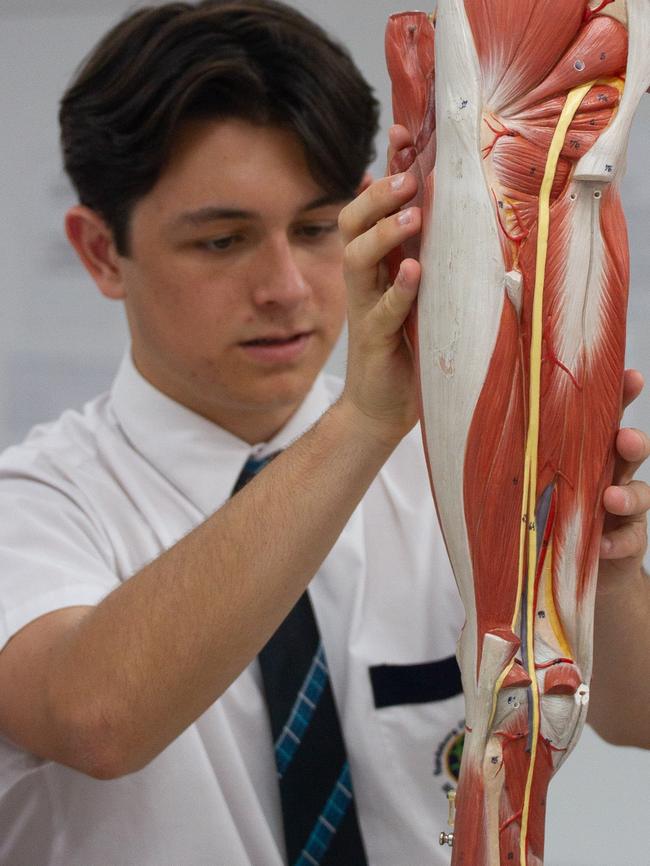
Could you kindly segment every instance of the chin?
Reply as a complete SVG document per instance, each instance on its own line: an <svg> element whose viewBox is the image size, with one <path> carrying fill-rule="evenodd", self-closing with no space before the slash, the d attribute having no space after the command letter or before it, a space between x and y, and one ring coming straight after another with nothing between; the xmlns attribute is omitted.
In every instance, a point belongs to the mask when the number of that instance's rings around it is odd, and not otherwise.
<svg viewBox="0 0 650 866"><path fill-rule="evenodd" d="M274 381L266 377L250 394L251 402L257 404L261 408L267 408L271 410L283 408L297 408L309 392L317 375L317 371L309 376L302 375L298 377L287 374Z"/></svg>

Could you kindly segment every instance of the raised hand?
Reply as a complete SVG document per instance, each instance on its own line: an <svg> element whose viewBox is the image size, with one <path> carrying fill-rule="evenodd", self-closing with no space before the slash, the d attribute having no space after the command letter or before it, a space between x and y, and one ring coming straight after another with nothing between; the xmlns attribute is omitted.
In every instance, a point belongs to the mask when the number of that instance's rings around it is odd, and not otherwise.
<svg viewBox="0 0 650 866"><path fill-rule="evenodd" d="M419 232L421 219L419 207L400 208L415 195L417 184L415 178L406 172L372 182L340 213L339 224L345 245L344 271L348 288L348 308L349 342L347 379L343 397L356 407L379 439L394 445L417 421L416 379L410 351L403 335L403 326L416 297L420 274L419 263L411 258L402 261L394 281L390 282L384 258L394 249ZM399 129L391 134L391 152L399 148L404 136Z"/></svg>
<svg viewBox="0 0 650 866"><path fill-rule="evenodd" d="M604 492L603 503L607 513L600 552L599 578L598 589L605 592L616 588L613 580L628 577L637 578L647 547L647 512L650 508L650 486L643 481L634 478L635 474L650 454L650 438L643 431L631 428L622 428L617 435L616 443L617 457L612 485ZM637 370L627 370L624 378L623 409L639 396L644 385L643 376Z"/></svg>

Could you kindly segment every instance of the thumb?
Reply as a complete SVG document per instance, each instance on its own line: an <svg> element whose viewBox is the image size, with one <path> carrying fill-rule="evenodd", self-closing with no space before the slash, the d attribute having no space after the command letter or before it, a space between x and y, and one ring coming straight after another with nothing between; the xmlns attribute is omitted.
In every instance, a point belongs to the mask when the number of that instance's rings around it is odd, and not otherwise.
<svg viewBox="0 0 650 866"><path fill-rule="evenodd" d="M381 296L375 308L374 315L377 321L377 333L385 338L389 338L400 333L417 295L420 276L420 265L415 259L404 259L401 264L394 282Z"/></svg>

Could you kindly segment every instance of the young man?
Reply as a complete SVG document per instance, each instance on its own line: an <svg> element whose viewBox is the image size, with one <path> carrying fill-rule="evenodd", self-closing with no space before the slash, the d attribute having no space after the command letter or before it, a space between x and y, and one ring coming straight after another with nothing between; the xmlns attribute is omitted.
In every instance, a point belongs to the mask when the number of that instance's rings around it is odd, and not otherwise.
<svg viewBox="0 0 650 866"><path fill-rule="evenodd" d="M370 186L364 178L376 125L376 106L366 84L343 51L295 11L267 0L215 0L194 5L176 3L135 12L97 46L63 99L60 117L66 166L81 200L66 216L68 237L103 293L124 303L133 342L109 394L37 431L0 461L0 578L4 649L0 654L0 861L4 863L277 866L285 862L384 866L436 862L435 835L445 824L447 776L432 764L438 743L447 746L462 733L462 702L452 658L462 615L436 524L417 433L414 373L400 330L417 291L418 265L406 260L393 286L387 287L381 262L386 253L419 230L418 210L398 211L414 192L411 177L385 178ZM282 785L276 778L269 689L260 653L308 586L326 656L355 792L339 825L324 817L320 848L293 855ZM609 488L607 506L621 516L608 556L622 567L604 578L621 605L641 582L642 533L649 492L630 475L649 450L642 434L625 430L619 437L621 488ZM344 391L321 372L345 316L344 258L349 291L349 372ZM231 499L245 465L283 452ZM363 840L355 855L343 828L356 821ZM394 129L391 148L405 145L405 130ZM315 792L324 809L336 791ZM605 642L618 621L600 623ZM629 397L640 389L632 375Z"/></svg>

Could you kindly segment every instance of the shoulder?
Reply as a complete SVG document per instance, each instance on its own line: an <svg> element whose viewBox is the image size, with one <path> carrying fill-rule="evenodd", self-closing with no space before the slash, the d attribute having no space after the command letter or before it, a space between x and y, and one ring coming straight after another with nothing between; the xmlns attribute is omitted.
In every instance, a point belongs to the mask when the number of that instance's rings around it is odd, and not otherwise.
<svg viewBox="0 0 650 866"><path fill-rule="evenodd" d="M25 494L36 485L44 485L51 489L69 493L76 485L76 479L88 472L94 472L101 463L98 457L99 447L98 442L110 426L110 413L108 405L108 395L101 395L85 405L81 411L66 410L57 420L35 426L22 443L10 447L0 454L0 492L18 484Z"/></svg>

